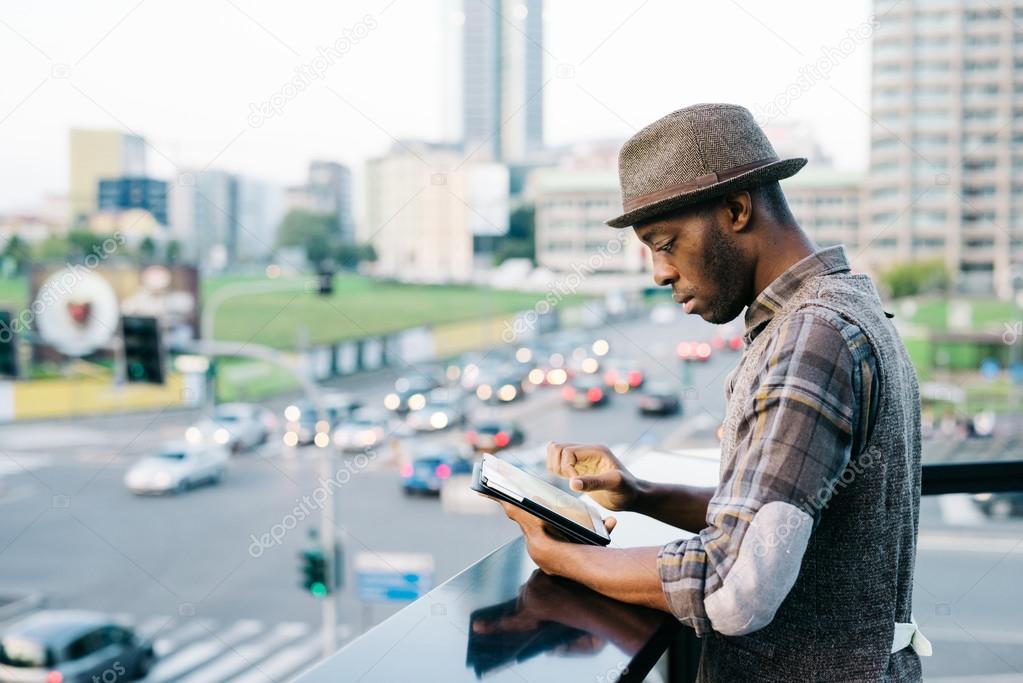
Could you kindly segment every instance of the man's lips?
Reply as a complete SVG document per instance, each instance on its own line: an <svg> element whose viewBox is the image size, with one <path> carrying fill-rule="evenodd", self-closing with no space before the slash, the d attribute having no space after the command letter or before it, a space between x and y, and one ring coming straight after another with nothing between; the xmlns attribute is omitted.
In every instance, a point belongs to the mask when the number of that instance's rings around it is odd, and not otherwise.
<svg viewBox="0 0 1023 683"><path fill-rule="evenodd" d="M683 296L673 295L673 299L682 306L685 313L687 314L691 313L694 303L695 298L693 295Z"/></svg>

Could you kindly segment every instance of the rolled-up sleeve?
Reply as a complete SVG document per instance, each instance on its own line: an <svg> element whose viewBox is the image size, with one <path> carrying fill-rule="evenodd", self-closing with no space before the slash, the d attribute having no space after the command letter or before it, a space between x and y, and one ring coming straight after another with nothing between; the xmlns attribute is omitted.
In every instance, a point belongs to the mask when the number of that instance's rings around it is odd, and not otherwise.
<svg viewBox="0 0 1023 683"><path fill-rule="evenodd" d="M809 306L791 315L777 327L736 430L735 450L723 464L721 481L708 507L706 527L694 536L667 544L659 552L658 567L666 600L674 616L703 635L713 630L728 635L743 635L768 625L795 582L808 541L852 456L864 442L876 393L876 364L866 338L858 328L824 307Z"/></svg>

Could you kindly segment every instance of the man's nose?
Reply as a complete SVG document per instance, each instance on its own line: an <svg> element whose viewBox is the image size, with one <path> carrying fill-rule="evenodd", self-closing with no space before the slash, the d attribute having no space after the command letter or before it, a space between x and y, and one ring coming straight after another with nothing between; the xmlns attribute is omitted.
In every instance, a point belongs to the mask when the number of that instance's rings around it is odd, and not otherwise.
<svg viewBox="0 0 1023 683"><path fill-rule="evenodd" d="M654 261L653 268L653 276L655 283L659 286L668 286L673 284L679 280L680 276L678 271L665 260L661 259Z"/></svg>

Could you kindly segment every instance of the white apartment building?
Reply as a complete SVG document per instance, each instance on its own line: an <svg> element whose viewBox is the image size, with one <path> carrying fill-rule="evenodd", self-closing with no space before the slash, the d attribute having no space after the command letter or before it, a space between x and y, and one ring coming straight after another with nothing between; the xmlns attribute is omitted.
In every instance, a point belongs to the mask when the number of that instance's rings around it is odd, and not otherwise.
<svg viewBox="0 0 1023 683"><path fill-rule="evenodd" d="M414 142L396 144L390 152L366 163L366 220L359 224L358 241L373 243L378 261L370 266L376 275L420 282L464 282L472 279L474 264L474 238L478 235L502 235L508 231L508 173L506 167L498 163L467 160L459 147Z"/></svg>
<svg viewBox="0 0 1023 683"><path fill-rule="evenodd" d="M875 268L892 262L943 257L960 290L994 293L1003 298L1010 296L1012 273L1023 261L1023 122L1023 1L953 0L875 0L873 13L879 19L873 42L870 169L866 197L867 207L860 240L864 253Z"/></svg>

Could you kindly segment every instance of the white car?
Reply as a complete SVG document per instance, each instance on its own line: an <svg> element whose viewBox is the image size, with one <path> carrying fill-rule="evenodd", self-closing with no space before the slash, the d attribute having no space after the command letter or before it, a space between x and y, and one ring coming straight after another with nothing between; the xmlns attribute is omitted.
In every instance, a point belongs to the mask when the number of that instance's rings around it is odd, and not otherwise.
<svg viewBox="0 0 1023 683"><path fill-rule="evenodd" d="M452 426L463 424L466 418L464 405L465 397L463 393L455 390L445 389L436 389L427 394L425 405L419 409L411 411L406 418L407 425L418 432L428 432L439 431Z"/></svg>
<svg viewBox="0 0 1023 683"><path fill-rule="evenodd" d="M185 442L171 442L164 445L155 455L145 457L128 470L124 480L127 487L135 494L182 493L199 483L219 483L223 478L229 457L224 447L216 444L197 444Z"/></svg>
<svg viewBox="0 0 1023 683"><path fill-rule="evenodd" d="M409 430L404 424L394 418L390 412L386 412L363 408L355 412L351 418L343 422L333 432L333 442L342 452L357 452L382 445L390 437L409 436Z"/></svg>
<svg viewBox="0 0 1023 683"><path fill-rule="evenodd" d="M212 443L225 447L231 454L254 448L266 442L271 432L273 416L265 409L256 405L241 403L226 403L216 407L211 415L204 417L186 430L185 435L186 440L191 443Z"/></svg>

